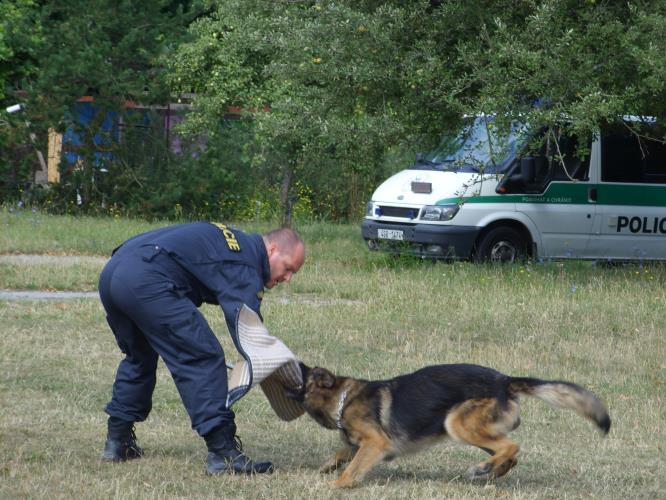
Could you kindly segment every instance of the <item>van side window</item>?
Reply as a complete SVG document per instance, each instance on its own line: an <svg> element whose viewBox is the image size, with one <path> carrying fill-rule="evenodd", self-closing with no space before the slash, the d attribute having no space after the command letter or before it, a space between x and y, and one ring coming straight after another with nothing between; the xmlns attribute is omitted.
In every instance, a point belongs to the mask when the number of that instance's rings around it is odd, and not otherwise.
<svg viewBox="0 0 666 500"><path fill-rule="evenodd" d="M646 137L664 137L664 129L655 125L645 127L645 132L641 131L640 136L633 132L625 125L619 124L607 128L602 132L601 151L601 177L603 182L612 182L660 184L666 184L666 144L662 141L649 139Z"/></svg>
<svg viewBox="0 0 666 500"><path fill-rule="evenodd" d="M556 131L554 135L545 130L543 132L541 148L535 157L537 176L537 181L543 181L547 180L556 181L567 181L572 179L581 180L587 180L589 177L589 153L581 158L578 150L579 142L577 136L566 136Z"/></svg>
<svg viewBox="0 0 666 500"><path fill-rule="evenodd" d="M566 182L589 181L590 154L592 137L585 139L572 135L566 135L560 127L551 128L541 127L527 142L521 152L520 156L514 160L506 175L498 185L495 191L500 194L517 193L535 194L542 193L552 181Z"/></svg>

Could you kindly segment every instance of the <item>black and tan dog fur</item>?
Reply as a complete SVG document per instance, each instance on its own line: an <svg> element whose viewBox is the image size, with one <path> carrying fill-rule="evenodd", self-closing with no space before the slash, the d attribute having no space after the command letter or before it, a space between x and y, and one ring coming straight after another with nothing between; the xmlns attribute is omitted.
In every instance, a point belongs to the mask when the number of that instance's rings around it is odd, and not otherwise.
<svg viewBox="0 0 666 500"><path fill-rule="evenodd" d="M377 463L411 451L416 451L447 436L482 449L491 455L488 459L468 469L467 476L471 480L496 478L506 474L517 462L518 445L505 436L519 425L519 396L526 395L537 397L556 407L570 409L591 420L607 434L611 422L604 404L591 392L571 382L510 377L487 367L468 364L427 366L413 373L382 381L370 381L338 376L323 368L312 368L302 365L304 386L290 396L301 401L308 414L324 427L339 430L346 446L335 453L321 468L321 472L331 472L347 462L347 467L333 483L333 487L348 487L359 483Z"/></svg>

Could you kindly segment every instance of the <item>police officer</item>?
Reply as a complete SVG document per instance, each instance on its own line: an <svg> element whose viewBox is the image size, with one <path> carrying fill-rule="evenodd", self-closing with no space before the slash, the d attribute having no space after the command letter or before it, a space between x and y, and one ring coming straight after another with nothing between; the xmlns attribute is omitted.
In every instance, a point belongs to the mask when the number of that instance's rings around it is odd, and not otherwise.
<svg viewBox="0 0 666 500"><path fill-rule="evenodd" d="M109 324L124 357L118 368L111 399L105 410L108 415L108 433L102 458L111 461L123 461L140 457L144 453L135 440L134 423L144 421L151 410L152 395L155 385L158 356L162 358L172 376L196 432L204 438L208 449L206 468L209 475L225 472L248 473L265 473L274 470L270 461L255 462L244 454L237 438L233 412L227 407L227 374L224 354L219 342L198 308L203 302L220 305L231 335L236 341L236 317L243 303L258 313L264 288L270 288L284 281L288 282L304 263L304 244L297 233L289 229L276 229L264 235L244 233L221 224L197 222L172 226L141 234L127 241L115 250L100 276L99 291Z"/></svg>

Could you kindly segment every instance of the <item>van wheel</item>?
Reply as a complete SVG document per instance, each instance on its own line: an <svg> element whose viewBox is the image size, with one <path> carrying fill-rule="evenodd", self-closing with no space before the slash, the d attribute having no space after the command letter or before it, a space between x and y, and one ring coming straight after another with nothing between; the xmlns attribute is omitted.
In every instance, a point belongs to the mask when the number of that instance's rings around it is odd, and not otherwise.
<svg viewBox="0 0 666 500"><path fill-rule="evenodd" d="M500 226L490 230L482 237L477 246L476 253L476 261L481 262L489 261L494 262L509 263L525 259L527 254L527 248L525 240L519 232L512 228L504 226Z"/></svg>

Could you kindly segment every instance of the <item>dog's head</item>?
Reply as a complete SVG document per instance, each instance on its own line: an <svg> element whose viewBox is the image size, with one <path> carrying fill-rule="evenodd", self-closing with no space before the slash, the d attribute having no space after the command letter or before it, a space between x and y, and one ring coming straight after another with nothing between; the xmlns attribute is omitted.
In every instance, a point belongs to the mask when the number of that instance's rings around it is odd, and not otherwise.
<svg viewBox="0 0 666 500"><path fill-rule="evenodd" d="M335 429L341 388L341 379L326 369L319 367L311 368L304 364L300 363L303 381L303 385L298 390L288 390L287 395L291 398L301 403L309 415L321 425L327 428Z"/></svg>

